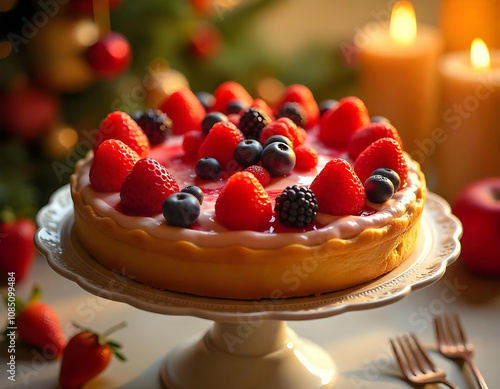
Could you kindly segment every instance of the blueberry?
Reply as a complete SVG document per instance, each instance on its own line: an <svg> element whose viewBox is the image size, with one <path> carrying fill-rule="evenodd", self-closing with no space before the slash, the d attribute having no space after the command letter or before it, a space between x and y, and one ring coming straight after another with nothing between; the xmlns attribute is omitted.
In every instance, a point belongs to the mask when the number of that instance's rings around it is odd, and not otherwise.
<svg viewBox="0 0 500 389"><path fill-rule="evenodd" d="M229 114L239 114L243 109L244 111L245 107L242 101L238 100L233 100L229 102L226 107L226 113Z"/></svg>
<svg viewBox="0 0 500 389"><path fill-rule="evenodd" d="M166 198L163 204L163 214L169 225L179 227L183 227L185 228L190 226L198 219L200 212L200 204L197 198L193 195L189 193L184 193L175 193Z"/></svg>
<svg viewBox="0 0 500 389"><path fill-rule="evenodd" d="M364 185L366 194L368 200L374 203L384 203L390 199L394 194L394 187L390 179L381 175L372 175L366 180Z"/></svg>
<svg viewBox="0 0 500 389"><path fill-rule="evenodd" d="M215 158L209 157L205 157L207 158L202 158L197 162L195 167L195 171L198 177L205 180L212 180L218 178L221 172L221 167L219 162Z"/></svg>
<svg viewBox="0 0 500 389"><path fill-rule="evenodd" d="M215 99L213 95L207 92L201 91L200 92L196 92L196 96L205 109L206 110L207 110L215 103Z"/></svg>
<svg viewBox="0 0 500 389"><path fill-rule="evenodd" d="M215 123L220 122L228 122L228 119L226 115L220 112L210 112L212 113L208 113L202 121L201 125L203 133L207 135Z"/></svg>
<svg viewBox="0 0 500 389"><path fill-rule="evenodd" d="M186 193L188 193L194 195L198 200L201 206L202 203L203 204L204 197L204 193L203 192L198 186L191 185L182 189L181 192Z"/></svg>
<svg viewBox="0 0 500 389"><path fill-rule="evenodd" d="M390 124L390 120L383 116L372 116L370 119L372 123L384 122Z"/></svg>
<svg viewBox="0 0 500 389"><path fill-rule="evenodd" d="M300 127L304 127L307 118L303 109L300 104L291 102L287 102L280 108L277 114L277 118L286 117L292 120L296 125Z"/></svg>
<svg viewBox="0 0 500 389"><path fill-rule="evenodd" d="M289 173L293 169L295 165L296 159L295 153L291 147L284 143L279 142L275 142L268 145L264 150L262 156L262 163L263 167L267 169L271 176L283 176Z"/></svg>
<svg viewBox="0 0 500 389"><path fill-rule="evenodd" d="M265 148L270 144L275 142L279 142L284 143L293 148L293 144L291 140L285 136L281 135L273 135L267 139L263 146L263 148Z"/></svg>
<svg viewBox="0 0 500 389"><path fill-rule="evenodd" d="M371 176L376 175L381 175L388 178L392 183L394 187L394 192L397 192L399 189L401 181L399 176L398 173L391 169L387 168L379 168L377 169L371 173Z"/></svg>
<svg viewBox="0 0 500 389"><path fill-rule="evenodd" d="M235 149L234 153L234 157L237 163L242 167L246 167L257 164L260 160L262 156L263 148L261 144L256 140L251 139L247 139L239 143Z"/></svg>
<svg viewBox="0 0 500 389"><path fill-rule="evenodd" d="M328 100L323 100L319 105L320 115L322 115L329 109L333 107L333 105L337 103L337 101L332 99L326 99Z"/></svg>

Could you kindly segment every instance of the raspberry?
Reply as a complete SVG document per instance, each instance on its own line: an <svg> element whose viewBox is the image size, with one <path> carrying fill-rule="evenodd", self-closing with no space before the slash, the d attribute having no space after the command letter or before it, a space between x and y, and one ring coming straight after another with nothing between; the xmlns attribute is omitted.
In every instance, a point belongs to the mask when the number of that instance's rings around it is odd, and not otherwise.
<svg viewBox="0 0 500 389"><path fill-rule="evenodd" d="M101 143L96 152L89 173L92 189L99 192L119 192L124 179L140 158L138 154L120 140L110 139Z"/></svg>
<svg viewBox="0 0 500 389"><path fill-rule="evenodd" d="M303 85L297 84L288 86L281 100L275 108L275 112L278 112L285 103L298 103L303 109L305 114L303 119L305 122L304 128L309 129L313 127L317 123L319 116L319 108L310 89Z"/></svg>
<svg viewBox="0 0 500 389"><path fill-rule="evenodd" d="M150 146L149 140L137 123L126 113L120 111L116 111L107 115L106 117L100 126L94 142L93 148L95 152L100 144L106 140L111 139L116 139L121 141L124 143L137 153L141 158L149 154Z"/></svg>
<svg viewBox="0 0 500 389"><path fill-rule="evenodd" d="M253 139L258 140L263 128L271 122L271 120L267 114L261 110L257 108L248 108L243 114L240 119L239 123L239 127L240 131L244 134L247 139Z"/></svg>
<svg viewBox="0 0 500 389"><path fill-rule="evenodd" d="M158 108L169 116L168 117L172 119L172 130L174 134L183 134L189 131L199 129L202 121L206 114L205 109L196 96L192 91L185 87L184 87L165 98Z"/></svg>
<svg viewBox="0 0 500 389"><path fill-rule="evenodd" d="M387 137L395 139L403 148L403 143L397 131L390 123L384 122L369 123L367 126L355 132L352 136L348 144L348 149L349 157L354 161L363 150L376 140Z"/></svg>
<svg viewBox="0 0 500 389"><path fill-rule="evenodd" d="M367 110L363 102L358 97L347 97L340 100L334 108L327 110L321 118L319 124L319 139L328 146L335 148L346 148L351 137L357 130L367 125L370 121Z"/></svg>
<svg viewBox="0 0 500 389"><path fill-rule="evenodd" d="M145 158L138 161L133 168L125 178L121 187L120 195L122 207L129 212L140 215L153 215L161 213L164 200L173 193L179 192L179 186L164 166L154 159L150 158Z"/></svg>
<svg viewBox="0 0 500 389"><path fill-rule="evenodd" d="M295 185L289 186L280 194L276 197L275 212L280 222L287 226L300 228L306 226L314 221L318 210L318 204L313 192L309 189Z"/></svg>
<svg viewBox="0 0 500 389"><path fill-rule="evenodd" d="M215 90L214 94L215 102L209 111L216 111L220 112L227 113L226 108L229 102L236 100L241 101L244 105L246 107L250 106L253 102L252 98L245 89L241 85L236 82L232 81L228 81L219 85L219 87Z"/></svg>
<svg viewBox="0 0 500 389"><path fill-rule="evenodd" d="M366 196L363 184L357 176L348 162L340 158L335 158L328 162L323 169L315 178L309 187L314 193L317 199L320 212L338 216L347 215L359 215L364 207L366 200Z"/></svg>
<svg viewBox="0 0 500 389"><path fill-rule="evenodd" d="M401 184L400 185L401 189L405 185L408 173L408 167L400 144L395 140L391 138L383 138L376 141L370 145L359 155L354 164L354 170L363 183L372 173L372 172L379 168L386 168L394 170L399 175Z"/></svg>
<svg viewBox="0 0 500 389"><path fill-rule="evenodd" d="M163 143L167 138L172 129L172 120L165 114L162 111L149 109L143 112L139 112L133 115L133 118L145 133L151 145L155 145Z"/></svg>
<svg viewBox="0 0 500 389"><path fill-rule="evenodd" d="M267 140L267 139L274 135L281 135L286 137L293 142L293 147L299 146L305 143L307 136L305 130L301 128L296 126L291 119L287 118L280 118L275 121L269 124L263 129L259 138L259 143L264 144Z"/></svg>
<svg viewBox="0 0 500 389"><path fill-rule="evenodd" d="M242 133L232 124L228 122L217 122L212 128L201 145L198 152L197 159L208 157L214 158L218 160L223 170L231 170L232 162L236 165L238 164L234 160L234 151L239 143L245 139Z"/></svg>
<svg viewBox="0 0 500 389"><path fill-rule="evenodd" d="M302 145L294 149L296 157L296 162L295 169L305 171L310 170L316 167L318 163L318 154L316 150L308 146Z"/></svg>
<svg viewBox="0 0 500 389"><path fill-rule="evenodd" d="M248 172L237 172L229 178L225 186L220 193L215 205L215 219L224 226L232 230L260 230L266 227L270 220L273 214L271 199L254 175Z"/></svg>
<svg viewBox="0 0 500 389"><path fill-rule="evenodd" d="M205 136L201 131L197 130L188 131L184 136L183 142L182 146L185 153L188 157L196 158L200 147L204 140Z"/></svg>
<svg viewBox="0 0 500 389"><path fill-rule="evenodd" d="M244 171L252 173L257 179L263 187L266 187L269 183L271 178L269 172L263 167L259 165L252 165L243 170Z"/></svg>

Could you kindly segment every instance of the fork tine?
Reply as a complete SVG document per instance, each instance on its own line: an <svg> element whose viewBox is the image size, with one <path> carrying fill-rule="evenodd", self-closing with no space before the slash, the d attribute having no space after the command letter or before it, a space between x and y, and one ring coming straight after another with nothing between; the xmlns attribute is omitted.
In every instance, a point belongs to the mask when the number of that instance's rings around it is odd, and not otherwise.
<svg viewBox="0 0 500 389"><path fill-rule="evenodd" d="M399 344L404 354L410 371L415 375L417 375L419 371L418 371L417 367L414 362L414 358L416 360L415 356L413 357L411 356L415 354L411 351L411 346L408 340L408 338L403 336L399 338Z"/></svg>
<svg viewBox="0 0 500 389"><path fill-rule="evenodd" d="M459 335L463 344L465 346L469 343L464 331L463 328L460 318L458 314L454 314L453 316L456 328Z"/></svg>
<svg viewBox="0 0 500 389"><path fill-rule="evenodd" d="M452 327L451 328L447 315L443 315L439 317L439 319L442 325L443 343L448 346L453 344L454 343L454 339Z"/></svg>
<svg viewBox="0 0 500 389"><path fill-rule="evenodd" d="M411 333L410 335L420 352L420 353L423 357L428 365L432 371L436 371L437 370L436 366L432 361L429 356L427 352L423 347L421 343L414 333Z"/></svg>
<svg viewBox="0 0 500 389"><path fill-rule="evenodd" d="M401 352L398 348L396 344L398 340L390 339L391 346L392 348L397 361L401 369L404 373L406 375L408 375L409 371L407 366L404 363L404 357Z"/></svg>
<svg viewBox="0 0 500 389"><path fill-rule="evenodd" d="M434 321L436 332L437 339L438 343L440 349L442 345L443 344L447 343L446 340L445 332L443 324L443 320L441 316L435 316Z"/></svg>
<svg viewBox="0 0 500 389"><path fill-rule="evenodd" d="M410 337L408 335L404 335L404 340L412 355L421 372L422 372L426 373L430 371L428 365L426 365L424 360L422 356L421 348L412 344Z"/></svg>

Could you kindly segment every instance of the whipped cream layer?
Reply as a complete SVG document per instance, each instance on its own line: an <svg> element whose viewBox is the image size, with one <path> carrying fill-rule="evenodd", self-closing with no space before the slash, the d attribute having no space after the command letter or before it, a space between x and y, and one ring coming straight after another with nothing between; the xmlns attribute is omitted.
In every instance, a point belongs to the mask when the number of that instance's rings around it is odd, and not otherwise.
<svg viewBox="0 0 500 389"><path fill-rule="evenodd" d="M214 217L214 206L219 193L225 183L227 176L214 181L199 180L194 171L194 161L186 161L182 148L182 137L170 137L166 143L152 149L149 156L156 159L165 166L178 182L180 188L190 185L196 185L202 188L205 193L197 229L172 227L168 225L162 214L151 216L130 216L119 211L120 196L119 192L96 192L90 186L89 173L93 158L92 151L77 164L75 186L73 190L80 193L84 203L91 206L98 216L111 218L120 226L128 230L141 229L156 238L171 241L185 240L203 247L223 247L233 245L241 245L255 249L276 249L287 245L300 244L307 246L320 245L331 239L351 239L366 229L383 227L396 218L403 216L407 210L416 200L416 194L421 185L418 175L419 167L406 155L409 172L406 186L398 191L391 200L383 204L368 203L367 205L377 211L361 216L335 216L318 213L316 227L310 231L291 232L276 232L272 226L264 232L248 231L236 231L228 230L217 222ZM328 148L316 141L315 131L309 131L308 136L308 143L316 149L320 155L318 166L306 172L293 171L290 175L282 178L273 178L266 189L273 199L287 186L294 185L308 186L329 160L338 157L348 159L345 153Z"/></svg>

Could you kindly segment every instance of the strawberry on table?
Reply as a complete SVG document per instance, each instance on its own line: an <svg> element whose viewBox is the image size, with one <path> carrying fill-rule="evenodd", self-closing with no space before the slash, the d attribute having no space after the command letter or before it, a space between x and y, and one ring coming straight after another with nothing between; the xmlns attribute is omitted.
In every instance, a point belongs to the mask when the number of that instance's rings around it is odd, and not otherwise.
<svg viewBox="0 0 500 389"><path fill-rule="evenodd" d="M209 111L215 111L225 113L227 113L227 105L232 101L237 100L241 102L245 108L253 104L253 99L250 94L246 91L244 87L238 83L234 81L226 81L218 86L214 93L215 102Z"/></svg>
<svg viewBox="0 0 500 389"><path fill-rule="evenodd" d="M120 352L121 345L113 341L106 339L111 333L125 326L125 323L121 323L100 334L91 330L82 328L75 324L81 331L70 339L65 349L63 354L59 377L59 385L64 389L77 389L98 375L108 366L112 356L116 356L120 361L125 361L125 357Z"/></svg>
<svg viewBox="0 0 500 389"><path fill-rule="evenodd" d="M282 107L285 103L298 103L304 111L305 116L303 119L305 123L304 128L309 129L313 127L317 123L319 116L319 108L310 89L303 85L297 84L293 84L286 89L280 101L275 108L275 113L279 112Z"/></svg>
<svg viewBox="0 0 500 389"><path fill-rule="evenodd" d="M386 137L395 139L401 146L403 149L403 143L396 129L388 122L375 122L367 125L354 133L350 139L348 146L348 151L349 157L354 161L364 149L377 140Z"/></svg>

